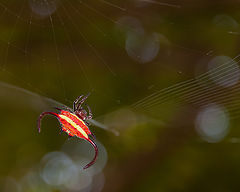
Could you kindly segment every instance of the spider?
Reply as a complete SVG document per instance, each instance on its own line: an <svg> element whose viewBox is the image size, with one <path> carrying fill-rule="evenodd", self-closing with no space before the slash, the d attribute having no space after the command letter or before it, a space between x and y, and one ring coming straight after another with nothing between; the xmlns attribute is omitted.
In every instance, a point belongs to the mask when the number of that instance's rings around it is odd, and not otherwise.
<svg viewBox="0 0 240 192"><path fill-rule="evenodd" d="M82 105L88 97L90 94L89 92L86 96L82 95L77 98L73 103L73 110L69 108L70 109L66 109L66 110L55 107L59 112L59 113L52 112L50 111L42 112L39 117L38 120L38 130L40 133L41 129L41 121L44 116L48 115L52 115L56 117L60 123L61 125L61 131L65 131L69 136L70 137L76 136L77 137L85 140L89 142L94 147L95 151L95 155L92 161L86 165L83 169L86 169L94 164L97 158L98 154L98 148L94 140L89 137L90 136L95 139L95 137L88 128L89 124L86 120L92 119L92 113L90 108L87 104L88 112L82 107Z"/></svg>

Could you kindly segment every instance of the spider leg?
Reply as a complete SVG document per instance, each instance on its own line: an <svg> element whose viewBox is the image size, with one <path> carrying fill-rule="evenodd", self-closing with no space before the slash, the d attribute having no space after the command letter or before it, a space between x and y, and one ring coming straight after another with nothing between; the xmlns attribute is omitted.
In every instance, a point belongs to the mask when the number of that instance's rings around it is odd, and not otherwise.
<svg viewBox="0 0 240 192"><path fill-rule="evenodd" d="M90 91L86 96L81 99L82 100L78 102L80 103L77 104L76 110L79 110L80 109L82 104L83 104L90 94Z"/></svg>
<svg viewBox="0 0 240 192"><path fill-rule="evenodd" d="M42 120L44 116L48 115L52 115L56 117L58 117L58 114L57 114L53 112L45 112L41 113L38 119L38 130L40 134L41 128L41 120Z"/></svg>
<svg viewBox="0 0 240 192"><path fill-rule="evenodd" d="M86 105L88 109L88 114L87 119L92 119L93 115L92 114L91 108L86 104Z"/></svg>
<svg viewBox="0 0 240 192"><path fill-rule="evenodd" d="M91 143L91 144L94 148L95 152L95 155L92 161L86 165L85 165L83 169L87 169L88 168L94 164L97 158L98 154L98 148L96 144L93 140L89 139L86 140Z"/></svg>
<svg viewBox="0 0 240 192"><path fill-rule="evenodd" d="M84 95L82 95L78 97L73 103L73 111L75 111L76 110L76 106L79 101Z"/></svg>

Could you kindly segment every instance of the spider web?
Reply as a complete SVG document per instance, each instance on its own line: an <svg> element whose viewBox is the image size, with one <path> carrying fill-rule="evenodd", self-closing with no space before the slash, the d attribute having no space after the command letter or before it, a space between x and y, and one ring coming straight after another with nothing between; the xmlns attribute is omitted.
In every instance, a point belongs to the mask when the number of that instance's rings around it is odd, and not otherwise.
<svg viewBox="0 0 240 192"><path fill-rule="evenodd" d="M224 104L231 99L224 89L207 86L207 88L198 85L198 79L206 80L210 74L204 73L195 79L188 80L176 85L162 90L160 84L147 85L142 78L140 82L126 79L115 60L107 56L121 53L123 61L139 63L159 62L159 60L175 52L185 52L192 57L206 57L211 58L215 50L211 49L200 51L196 49L184 47L169 41L163 34L151 33L156 26L147 26L145 21L145 32L139 19L143 21L147 17L138 10L149 6L151 10L162 10L162 8L169 10L173 13L184 8L178 4L144 0L132 2L116 3L101 0L96 2L76 1L37 0L39 1L8 2L8 4L0 3L2 9L1 20L6 31L1 40L1 50L3 61L1 65L2 73L2 78L5 82L22 87L43 95L71 105L72 99L68 95L77 95L79 90L94 91L100 99L110 100L112 106L119 105L125 105L131 110L145 114L150 119L163 125L161 108L165 110L160 104L165 105L171 97L175 97L180 100L176 103L179 109L187 103L200 107L206 105L209 101L209 97L215 97ZM115 82L119 87L119 81L125 81L129 89L134 88L138 94L147 87L152 90L159 90L150 95L145 99L141 99L133 104L136 99L136 94L130 101L124 101L122 93L115 90L113 96L111 92L113 88L108 82ZM149 35L146 39L151 39L150 43L161 43L163 54L156 59L159 49L150 46L149 50L138 50L138 46L132 45L136 38L145 38L145 33ZM225 79L224 73L214 72L212 76L216 74L224 81L229 82L238 72L236 66L233 70L231 65L220 70L231 70L226 75L229 79ZM130 41L123 44L122 39L116 40L115 32L119 36L128 33ZM127 74L133 72L136 66L130 67L121 63L121 68L125 69ZM103 111L98 119L103 122L108 111ZM153 57L148 58L142 52L153 52ZM231 29L223 32L233 35L239 35ZM177 73L177 79L181 77L182 69L175 69ZM114 44L116 52L105 48ZM120 123L108 122L110 127L114 127ZM101 46L103 40L110 43L105 47ZM237 106L229 106L231 111L236 111ZM239 116L234 113L233 119ZM235 26L232 20L231 26ZM123 89L120 84L119 90ZM72 88L74 83L76 89ZM30 74L35 74L33 78Z"/></svg>
<svg viewBox="0 0 240 192"><path fill-rule="evenodd" d="M35 116L29 116L31 120L43 110L49 109L49 105L72 105L72 101L80 94L92 91L93 97L98 98L90 106L96 106L95 111L97 123L100 127L120 132L121 139L129 145L131 150L139 150L145 147L146 142L149 146L158 144L158 139L159 132L164 132L165 140L177 134L177 141L187 140L192 137L192 128L196 126L197 135L207 142L221 142L239 143L238 132L234 127L230 132L228 123L238 122L239 116L239 51L232 49L230 42L237 41L239 34L238 24L233 18L222 15L206 15L205 20L199 22L206 22L206 26L215 26L213 30L226 40L223 46L215 46L205 41L216 43L213 39L209 40L204 34L197 36L200 40L193 41L191 35L203 30L194 25L189 26L195 32L189 32L184 24L177 21L184 13L193 14L190 9L196 10L196 15L201 4L194 5L188 2L177 2L167 3L149 0L131 1L114 1L110 0L88 1L47 0L13 1L0 1L0 23L2 28L0 37L1 69L1 98L9 103L14 110L19 107L25 112L29 101ZM202 129L202 125L208 126L210 121L219 123L213 126L222 128L209 133L206 129ZM26 127L32 127L24 120L24 125L21 129L26 135L25 139L35 135ZM22 111L18 110L10 116L19 121ZM145 133L146 128L153 134L148 138ZM109 136L109 142L111 146L115 141ZM3 127L11 126L7 122L3 121ZM205 21L213 17L211 25ZM145 140L137 140L136 136ZM3 103L3 109L8 109ZM57 139L55 143L62 143ZM19 139L13 136L14 141ZM56 145L51 147L56 150ZM148 169L143 166L142 170ZM235 15L236 21L239 17ZM105 134L104 139L109 135Z"/></svg>
<svg viewBox="0 0 240 192"><path fill-rule="evenodd" d="M116 41L112 31L114 27L128 28L127 30L135 32L133 26L127 25L116 19L123 15L132 15L141 16L138 12L131 8L138 4L142 6L156 4L161 7L180 8L179 5L150 1L126 2L122 5L106 1L89 2L83 1L77 1L73 2L69 1L46 0L30 1L26 1L20 2L11 1L6 4L2 2L0 5L2 9L1 20L6 31L6 35L2 36L1 43L3 61L1 65L3 80L46 96L52 97L50 90L56 91L54 99L70 104L73 99L68 99L68 93L76 92L76 96L79 92L79 88L68 90L75 82L79 82L79 87L83 90L93 91L110 100L114 105L119 102L118 96L109 97L111 91L107 86L106 81L101 81L102 77L102 73L113 81L121 81L121 74L115 72L114 60L105 58L110 56L105 52L112 52L109 54L124 53L125 49L124 45ZM110 47L113 43L117 48L115 52L105 48L101 45L103 41L109 41ZM137 82L130 86L139 86ZM132 48L128 48L130 52L133 52ZM97 30L97 37L92 36L96 33ZM97 23L103 24L101 27ZM96 75L94 71L99 71ZM33 79L31 74L35 74ZM136 58L139 56L134 53ZM92 66L91 63L97 63ZM8 22L5 23L7 17ZM88 60L92 57L92 61ZM130 7L128 9L123 7Z"/></svg>
<svg viewBox="0 0 240 192"><path fill-rule="evenodd" d="M1 4L2 10L2 21L8 16L8 25L10 22L12 26L7 26L7 38L5 35L2 40L5 51L4 52L4 61L2 64L2 69L7 70L11 62L9 53L13 47L27 56L25 57L37 57L41 61L43 66L46 60L55 60L60 67L55 68L61 71L61 63L64 59L60 57L62 50L60 50L60 38L56 38L57 34L55 27L61 30L59 34L64 36L61 41L68 42L68 48L73 53L72 56L80 69L80 72L84 82L87 82L88 86L91 87L87 72L80 58L80 52L76 47L76 39L74 39L74 46L72 38L80 37L77 40L81 46L85 46L88 50L100 60L111 73L115 75L110 67L94 45L90 40L84 31L83 27L79 27L74 19L80 17L82 20L85 27L87 25L92 27L91 30L97 30L102 33L102 37L106 37L108 34L101 29L82 13L82 15L78 8L84 6L85 10L87 7L91 12L94 11L114 24L117 22L106 16L90 5L84 2L80 1L74 5L69 1L30 1L30 4L28 1L22 2L17 5L13 0L12 4L14 8L11 8L11 4L6 6L7 5ZM38 46L35 51L33 47L29 47L32 40L35 40L35 37L31 37L37 30L42 34L47 36L43 37L40 36L39 41L42 39L43 43L44 41L42 50L38 50ZM104 1L99 1L117 9L124 11L124 9L111 3ZM23 42L17 42L12 38L19 33L24 36L20 40ZM44 51L45 46L49 48L52 56L47 55L48 50ZM28 70L31 70L32 63L28 62ZM42 15L34 15L33 11L40 11L36 14L44 14ZM42 10L37 10L38 6L42 6ZM61 6L61 10L50 10L52 9L56 9ZM29 10L28 3L32 8L34 10ZM70 34L71 29L76 34ZM37 16L45 18L42 19L36 18ZM74 13L76 17L70 14ZM21 10L17 8L21 6ZM55 11L56 15L52 15ZM53 50L55 51L55 55L53 54ZM16 13L14 9L17 9ZM9 22L9 19L13 21ZM24 9L24 16L23 12Z"/></svg>

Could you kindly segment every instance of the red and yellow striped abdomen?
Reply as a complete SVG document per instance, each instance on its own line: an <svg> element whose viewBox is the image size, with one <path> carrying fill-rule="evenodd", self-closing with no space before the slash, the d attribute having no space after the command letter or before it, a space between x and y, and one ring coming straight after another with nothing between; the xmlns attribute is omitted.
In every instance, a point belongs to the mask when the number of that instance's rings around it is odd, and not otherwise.
<svg viewBox="0 0 240 192"><path fill-rule="evenodd" d="M74 114L68 111L63 110L62 109L60 114L58 114L59 120L61 122L63 131L67 132L70 136L76 136L81 138L88 139L88 135L91 134L91 133L88 127L85 122L78 117Z"/></svg>

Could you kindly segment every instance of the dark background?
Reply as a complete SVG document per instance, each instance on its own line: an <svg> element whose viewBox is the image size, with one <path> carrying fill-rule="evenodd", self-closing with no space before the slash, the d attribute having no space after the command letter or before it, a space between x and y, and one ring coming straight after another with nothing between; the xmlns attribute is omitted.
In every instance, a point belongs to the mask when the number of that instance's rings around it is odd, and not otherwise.
<svg viewBox="0 0 240 192"><path fill-rule="evenodd" d="M62 0L11 0L0 2L0 132L0 191L110 191L239 191L240 163L239 144L240 140L239 123L239 73L238 63L240 28L240 2L227 0L209 1L147 1L127 0L123 1L113 0L82 1ZM70 107L77 96L91 92L87 102L92 109L95 119L104 125L109 131L94 126L90 127L107 153L104 157L107 163L99 163L101 170L97 173L79 177L82 183L74 189L66 187L69 177L78 178L71 171L66 174L61 166L56 166L50 174L52 179L63 173L62 183L54 184L46 182L43 175L45 163L44 157L54 151L62 151L63 146L69 142L67 134L59 134L59 126L57 121L50 117L43 120L43 131L38 135L36 124L37 118L41 112L57 105L66 105ZM79 144L85 146L82 140L72 139L75 143L72 147ZM87 152L82 149L79 158ZM74 152L68 157L75 160ZM55 100L63 104L57 103L46 98ZM89 178L93 179L87 185ZM119 132L118 136L112 132ZM78 172L82 174L80 167Z"/></svg>

